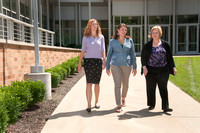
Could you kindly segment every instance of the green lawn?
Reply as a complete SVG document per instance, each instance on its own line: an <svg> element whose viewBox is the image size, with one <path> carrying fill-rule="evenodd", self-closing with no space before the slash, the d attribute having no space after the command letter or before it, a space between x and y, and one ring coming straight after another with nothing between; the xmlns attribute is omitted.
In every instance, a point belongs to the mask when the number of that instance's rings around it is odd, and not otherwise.
<svg viewBox="0 0 200 133"><path fill-rule="evenodd" d="M195 99L200 102L200 56L195 56L197 57L174 57L175 62L176 66L178 72L176 76L170 76L170 81L174 83L175 85L179 87L184 91L194 98Z"/></svg>

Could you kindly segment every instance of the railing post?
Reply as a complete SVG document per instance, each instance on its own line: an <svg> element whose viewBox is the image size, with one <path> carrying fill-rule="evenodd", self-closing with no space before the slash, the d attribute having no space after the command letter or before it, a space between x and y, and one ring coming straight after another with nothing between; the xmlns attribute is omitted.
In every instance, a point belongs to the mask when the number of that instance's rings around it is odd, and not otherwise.
<svg viewBox="0 0 200 133"><path fill-rule="evenodd" d="M31 31L30 35L31 33L31 43L34 43L34 34L33 27L31 27L30 31Z"/></svg>
<svg viewBox="0 0 200 133"><path fill-rule="evenodd" d="M41 43L41 32L38 28L38 34L39 38L38 39L39 41L38 45L42 44Z"/></svg>
<svg viewBox="0 0 200 133"><path fill-rule="evenodd" d="M51 38L52 42L51 40L51 46L54 46L54 35L55 34L51 33Z"/></svg>
<svg viewBox="0 0 200 133"><path fill-rule="evenodd" d="M45 40L47 46L48 44L48 34L49 33L45 32Z"/></svg>
<svg viewBox="0 0 200 133"><path fill-rule="evenodd" d="M13 28L13 22L11 20L7 20L8 23L7 23L7 30L8 30L8 33L7 32L8 40L12 40L12 41L14 40L14 28ZM12 29L13 29L13 30ZM13 31L13 32L12 31Z"/></svg>
<svg viewBox="0 0 200 133"><path fill-rule="evenodd" d="M21 37L23 42L27 41L25 39L25 29L24 25L20 24L21 26L20 25L21 29L21 35L22 33Z"/></svg>
<svg viewBox="0 0 200 133"><path fill-rule="evenodd" d="M4 34L4 20L5 19L1 18L2 22L2 33L3 39L5 39ZM6 19L5 21L7 21Z"/></svg>

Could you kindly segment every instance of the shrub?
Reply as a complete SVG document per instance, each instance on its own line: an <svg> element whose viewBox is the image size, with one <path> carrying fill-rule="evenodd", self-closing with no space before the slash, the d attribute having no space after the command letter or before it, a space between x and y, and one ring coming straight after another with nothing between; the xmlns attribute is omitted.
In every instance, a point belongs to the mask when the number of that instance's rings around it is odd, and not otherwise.
<svg viewBox="0 0 200 133"><path fill-rule="evenodd" d="M54 88L58 87L58 85L62 79L64 79L70 75L71 74L72 74L77 71L79 59L79 56L78 56L74 58L72 58L70 59L65 62L64 62L61 64L49 69L46 69L45 72L47 72L51 73L51 78L52 88ZM81 63L83 66L83 59Z"/></svg>
<svg viewBox="0 0 200 133"><path fill-rule="evenodd" d="M52 71L49 69L45 71L48 72L51 74L51 87L54 88L58 87L58 83L59 84L61 80L61 76L57 73Z"/></svg>
<svg viewBox="0 0 200 133"><path fill-rule="evenodd" d="M32 95L29 88L28 89L26 85L25 87L25 82L23 81L13 81L15 82L11 82L11 85L7 87L7 89L3 91L8 91L15 95L17 97L19 97L22 105L21 104L21 109L23 110L27 108L29 104L33 101Z"/></svg>
<svg viewBox="0 0 200 133"><path fill-rule="evenodd" d="M62 67L58 66L57 66L52 68L51 67L51 71L58 73L61 77L61 79L64 79L65 77L65 73L66 69L65 71Z"/></svg>
<svg viewBox="0 0 200 133"><path fill-rule="evenodd" d="M77 64L72 60L71 59L67 61L67 65L70 66L71 72L70 70L70 74L73 74L77 69L78 64Z"/></svg>
<svg viewBox="0 0 200 133"><path fill-rule="evenodd" d="M68 62L64 62L60 65L67 70L67 74L66 77L68 77L70 75L71 71L70 65L69 67L67 63Z"/></svg>
<svg viewBox="0 0 200 133"><path fill-rule="evenodd" d="M24 82L26 87L30 89L29 90L31 93L33 99L30 103L30 105L33 105L37 103L42 101L45 97L46 90L45 87L44 82L43 84L40 80L34 81L33 81L29 79L30 80L28 80Z"/></svg>
<svg viewBox="0 0 200 133"><path fill-rule="evenodd" d="M6 127L7 127L9 118L7 113L9 112L7 111L5 106L0 102L1 103L0 106L0 133L5 133ZM0 101L2 101L1 98L2 98L1 93L0 91Z"/></svg>
<svg viewBox="0 0 200 133"><path fill-rule="evenodd" d="M8 91L9 92L4 92L3 93L2 88L5 89L8 87L1 87L0 90L1 94L0 95L1 99L0 97L0 105L3 105L6 109L9 112L7 113L9 117L8 124L9 124L13 123L17 121L19 116L20 116L22 108L21 110L21 107L22 105L20 101L20 98L15 96L15 95Z"/></svg>

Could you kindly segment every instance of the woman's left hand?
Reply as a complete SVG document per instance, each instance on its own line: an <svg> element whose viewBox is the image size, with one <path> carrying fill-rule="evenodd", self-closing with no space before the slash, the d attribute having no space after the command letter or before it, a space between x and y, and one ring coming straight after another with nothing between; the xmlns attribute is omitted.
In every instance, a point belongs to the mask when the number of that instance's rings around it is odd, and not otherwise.
<svg viewBox="0 0 200 133"><path fill-rule="evenodd" d="M102 66L102 70L104 70L106 66L105 60L104 62L103 60Z"/></svg>
<svg viewBox="0 0 200 133"><path fill-rule="evenodd" d="M132 69L132 73L134 77L137 73L137 70L136 69Z"/></svg>

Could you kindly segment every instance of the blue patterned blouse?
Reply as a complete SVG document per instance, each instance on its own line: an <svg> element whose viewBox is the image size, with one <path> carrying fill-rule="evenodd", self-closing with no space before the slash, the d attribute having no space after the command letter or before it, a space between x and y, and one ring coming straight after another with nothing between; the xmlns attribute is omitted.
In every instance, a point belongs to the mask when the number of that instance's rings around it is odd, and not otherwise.
<svg viewBox="0 0 200 133"><path fill-rule="evenodd" d="M160 46L156 47L152 47L152 53L147 64L152 67L157 67L155 68L162 67L163 67L167 65L167 62L166 51L163 46L162 43Z"/></svg>

